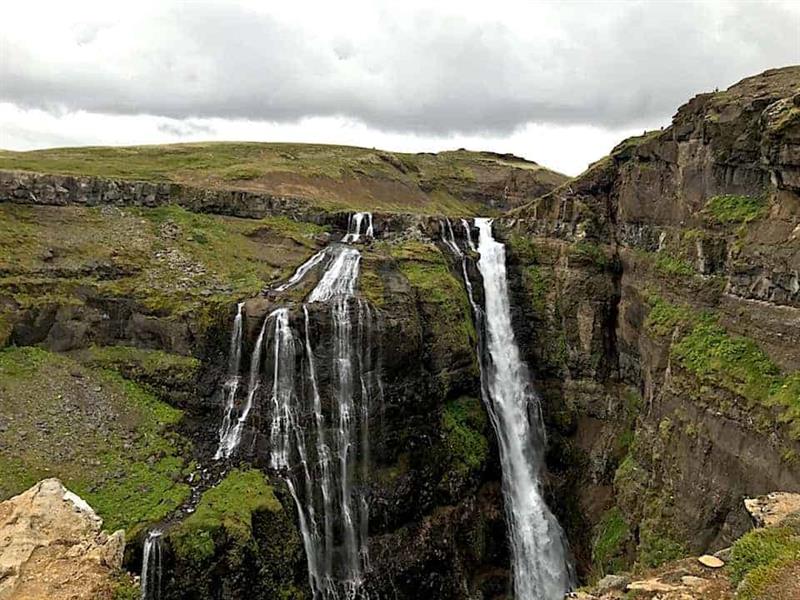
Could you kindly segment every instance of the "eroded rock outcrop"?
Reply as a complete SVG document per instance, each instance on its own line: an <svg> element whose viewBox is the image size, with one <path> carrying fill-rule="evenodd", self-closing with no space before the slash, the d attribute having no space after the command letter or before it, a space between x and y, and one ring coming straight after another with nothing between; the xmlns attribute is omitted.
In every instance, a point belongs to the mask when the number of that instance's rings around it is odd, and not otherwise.
<svg viewBox="0 0 800 600"><path fill-rule="evenodd" d="M800 162L800 67L786 67L748 78L727 90L698 96L679 109L670 127L625 141L581 176L503 220L512 256L518 311L517 325L544 393L551 434L551 466L558 497L565 498L563 515L581 563L596 576L635 562L649 567L676 556L719 550L751 526L742 499L776 490L800 491L798 408L800 404L800 235L800 199L796 183Z"/></svg>
<svg viewBox="0 0 800 600"><path fill-rule="evenodd" d="M102 530L102 521L87 503L64 487L58 479L45 479L20 495L0 503L0 598L7 600L95 600L112 597L116 584L113 579L121 567L125 542L124 532L120 530L110 535Z"/></svg>

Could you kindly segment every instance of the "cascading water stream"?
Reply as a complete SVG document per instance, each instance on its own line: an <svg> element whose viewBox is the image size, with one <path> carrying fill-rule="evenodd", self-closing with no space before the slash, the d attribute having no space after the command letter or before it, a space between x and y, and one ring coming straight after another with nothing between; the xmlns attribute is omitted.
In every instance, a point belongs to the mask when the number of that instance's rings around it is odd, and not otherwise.
<svg viewBox="0 0 800 600"><path fill-rule="evenodd" d="M316 253L298 268L289 280L275 288L276 292L284 291L300 282L308 272L323 261L328 255L328 248L324 248L324 249Z"/></svg>
<svg viewBox="0 0 800 600"><path fill-rule="evenodd" d="M235 405L236 396L240 383L240 376L239 371L241 359L244 303L237 303L237 311L234 320L230 342L228 372L226 380L222 387L225 400L225 405L222 423L219 430L219 446L214 458L219 459L223 454L232 426L232 418Z"/></svg>
<svg viewBox="0 0 800 600"><path fill-rule="evenodd" d="M512 327L505 261L505 246L493 239L490 219L474 219L479 232L478 251L480 255L478 266L483 279L485 309L482 314L475 305L469 280L465 277L471 302L476 310L476 320L483 331L480 347L481 378L484 401L498 439L506 514L512 555L514 592L516 600L562 600L572 585L572 570L564 533L543 499L539 477L544 461L544 431L539 412L539 400L532 387L527 369L520 357Z"/></svg>
<svg viewBox="0 0 800 600"><path fill-rule="evenodd" d="M382 394L378 363L372 351L374 313L368 304L355 296L361 253L349 245L335 243L308 259L276 292L284 291L300 282L316 265L325 264L325 270L303 305L303 332L295 335L290 307L277 308L265 317L252 352L246 387L240 381L243 305L239 304L231 336L228 375L225 386L223 421L216 458L229 458L238 448L249 413L257 406L269 411L269 467L284 479L297 510L313 598L320 600L345 600L361 598L364 572L368 567L367 547L369 508L364 486L368 473L370 404ZM321 303L329 306L331 321L330 364L330 397L321 395L311 333L310 306ZM345 242L354 242L373 235L372 215L358 212L351 216ZM237 391L245 395L236 415Z"/></svg>
<svg viewBox="0 0 800 600"><path fill-rule="evenodd" d="M141 574L141 600L160 600L161 596L162 572L162 551L161 547L162 537L162 531L158 530L152 530L148 534L145 540L143 548L143 556Z"/></svg>
<svg viewBox="0 0 800 600"><path fill-rule="evenodd" d="M363 234L366 238L372 238L374 234L373 219L371 212L357 212L350 215L348 222L348 232L343 238L341 242L350 243L359 241ZM362 233L362 223L364 226L364 232Z"/></svg>

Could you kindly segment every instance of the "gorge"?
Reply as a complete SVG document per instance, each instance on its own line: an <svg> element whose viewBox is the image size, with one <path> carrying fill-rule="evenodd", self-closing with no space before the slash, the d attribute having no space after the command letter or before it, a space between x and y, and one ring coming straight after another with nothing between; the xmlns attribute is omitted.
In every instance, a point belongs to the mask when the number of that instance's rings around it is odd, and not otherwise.
<svg viewBox="0 0 800 600"><path fill-rule="evenodd" d="M461 151L416 155L334 146L235 143L0 153L0 500L8 500L48 477L57 477L103 517L107 531L125 529L125 570L112 582L114 598L496 599L633 597L791 598L800 532L789 520L778 533L753 528L744 498L800 490L800 69L786 66L746 79L727 90L699 95L679 108L669 127L626 140L572 180L515 156ZM725 567L694 572L680 562L720 551ZM681 582L692 576L716 587L713 596ZM672 592L624 587L654 579ZM597 586L613 573L626 580L615 589Z"/></svg>

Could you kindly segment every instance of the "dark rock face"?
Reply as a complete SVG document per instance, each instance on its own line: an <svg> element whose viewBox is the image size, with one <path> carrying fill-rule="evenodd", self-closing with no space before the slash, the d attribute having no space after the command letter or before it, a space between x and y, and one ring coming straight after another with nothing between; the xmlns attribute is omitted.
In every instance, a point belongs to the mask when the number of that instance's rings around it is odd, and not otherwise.
<svg viewBox="0 0 800 600"><path fill-rule="evenodd" d="M683 553L720 549L750 526L741 499L778 489L800 490L797 423L792 413L800 404L797 382L800 311L800 198L797 185L800 145L800 114L796 106L800 67L788 67L750 78L723 92L700 95L679 109L670 128L626 141L567 186L530 203L502 223L509 244L518 311L516 325L542 389L551 436L550 462L557 504L583 570L598 574L636 559L647 566ZM611 541L607 522L620 513L618 535Z"/></svg>

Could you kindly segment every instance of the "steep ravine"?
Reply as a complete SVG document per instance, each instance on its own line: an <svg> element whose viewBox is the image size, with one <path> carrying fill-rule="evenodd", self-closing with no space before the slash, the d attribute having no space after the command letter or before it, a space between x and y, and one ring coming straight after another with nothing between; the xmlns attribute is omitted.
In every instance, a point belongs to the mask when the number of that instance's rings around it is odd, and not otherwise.
<svg viewBox="0 0 800 600"><path fill-rule="evenodd" d="M752 525L741 500L773 490L800 490L799 434L800 380L798 353L800 346L800 204L798 180L800 169L800 68L790 67L750 78L725 91L698 96L680 108L669 128L626 141L577 179L517 211L502 223L510 249L518 312L515 323L544 396L550 441L550 466L563 521L584 572L597 576L634 565L651 566L681 555L724 548Z"/></svg>
<svg viewBox="0 0 800 600"><path fill-rule="evenodd" d="M748 79L727 91L697 96L678 111L670 128L626 141L574 181L533 181L530 163L511 168L497 155L400 156L357 150L369 177L325 166L326 205L281 193L270 176L204 190L194 182L133 182L112 177L57 175L59 155L31 157L44 173L2 172L0 191L0 499L10 498L44 477L56 476L93 506L111 529L127 530L126 567L138 574L147 532L159 526L162 598L312 598L302 529L288 482L305 484L300 463L271 461L273 412L267 396L248 415L240 443L228 459L217 460L235 315L242 302L241 372L245 377L266 316L284 308L297 362L296 393L312 401L307 340L323 398L335 397L336 322L329 304L307 301L324 274L324 263L282 290L299 265L346 235L353 210L341 205L342 194L358 181L358 209L368 210L370 193L412 186L401 207L373 213L374 233L351 243L361 256L350 312L368 305L373 338L367 345L382 388L368 411L369 459L352 464L357 490L369 504L362 590L372 598L493 599L508 597L514 589L502 485L502 454L482 397L477 333L464 280L465 272L480 306L484 305L482 280L464 228L453 218L454 244L471 258L462 264L442 235L438 214L465 215L519 205L493 222L493 235L506 244L511 323L524 362L541 397L547 463L540 473L544 498L566 533L580 583L593 582L607 573L647 568L679 557L723 549L752 526L741 500L777 490L800 492L800 68L786 68ZM117 597L134 594L131 580L122 579ZM105 169L101 151L92 168Z"/></svg>

